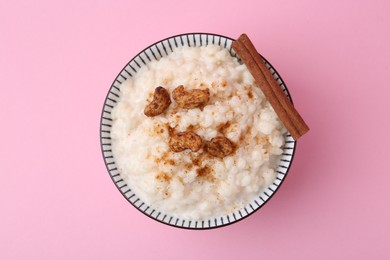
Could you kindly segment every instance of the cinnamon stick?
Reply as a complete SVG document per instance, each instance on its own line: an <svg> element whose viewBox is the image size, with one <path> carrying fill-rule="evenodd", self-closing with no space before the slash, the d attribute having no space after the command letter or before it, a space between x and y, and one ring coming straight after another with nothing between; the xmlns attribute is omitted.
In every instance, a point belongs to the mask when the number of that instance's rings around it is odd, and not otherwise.
<svg viewBox="0 0 390 260"><path fill-rule="evenodd" d="M261 89L265 96L272 106L280 119L290 133L294 140L296 140L310 130L298 112L294 107L262 60L260 55L256 50L249 38L246 34L242 34L237 40L232 43L232 47L247 67L254 78L257 84Z"/></svg>

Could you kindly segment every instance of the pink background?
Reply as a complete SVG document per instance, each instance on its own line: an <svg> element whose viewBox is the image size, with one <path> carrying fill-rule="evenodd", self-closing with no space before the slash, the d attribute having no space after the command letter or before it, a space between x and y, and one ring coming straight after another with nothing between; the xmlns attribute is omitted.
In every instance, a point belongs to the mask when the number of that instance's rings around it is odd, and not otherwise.
<svg viewBox="0 0 390 260"><path fill-rule="evenodd" d="M201 0L191 3L184 1L167 1L156 4L151 1L39 1L0 1L0 82L1 92L0 111L1 125L0 174L0 259L239 259L390 259L389 127L390 21L390 1L219 1ZM212 32L236 38L243 32L248 33L261 53L276 67L288 86L296 106L311 128L310 132L299 141L294 162L285 183L269 203L252 216L234 225L210 231L190 231L173 228L156 222L142 215L127 202L114 186L105 168L99 147L99 120L104 98L115 76L132 57L145 47L163 38L185 32Z"/></svg>

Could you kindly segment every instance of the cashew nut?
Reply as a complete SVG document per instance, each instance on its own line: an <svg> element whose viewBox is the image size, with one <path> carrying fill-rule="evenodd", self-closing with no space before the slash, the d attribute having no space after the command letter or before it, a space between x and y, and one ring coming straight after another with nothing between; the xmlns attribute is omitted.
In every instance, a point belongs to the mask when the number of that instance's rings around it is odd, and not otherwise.
<svg viewBox="0 0 390 260"><path fill-rule="evenodd" d="M171 103L170 96L167 90L164 88L160 86L155 89L154 95L153 99L151 103L145 107L144 112L145 115L149 117L153 117L158 115L162 113L168 108Z"/></svg>
<svg viewBox="0 0 390 260"><path fill-rule="evenodd" d="M170 149L174 152L180 152L189 149L194 152L196 152L201 148L202 144L202 140L200 136L192 132L188 131L186 132L181 132L173 135L169 141L169 145Z"/></svg>
<svg viewBox="0 0 390 260"><path fill-rule="evenodd" d="M203 90L199 89L194 89L186 91L182 85L181 85L174 89L175 90L171 93L173 94L173 99L175 100L179 107L186 109L190 109L198 107L203 106L208 102L210 97L210 93L208 88Z"/></svg>
<svg viewBox="0 0 390 260"><path fill-rule="evenodd" d="M231 141L225 137L216 137L212 139L208 145L207 148L208 153L216 157L222 158L232 153L234 149L234 147Z"/></svg>

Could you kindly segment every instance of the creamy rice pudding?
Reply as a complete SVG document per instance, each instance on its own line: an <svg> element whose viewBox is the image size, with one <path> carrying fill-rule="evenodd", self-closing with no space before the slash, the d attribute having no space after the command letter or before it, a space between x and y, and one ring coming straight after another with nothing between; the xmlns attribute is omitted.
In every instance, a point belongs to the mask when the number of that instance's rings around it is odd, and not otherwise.
<svg viewBox="0 0 390 260"><path fill-rule="evenodd" d="M242 208L274 181L276 174L277 163L282 152L286 130L245 66L239 63L227 50L215 45L199 47L181 47L174 50L171 54L145 66L133 77L126 80L120 85L121 94L120 99L112 112L113 123L111 133L113 155L122 177L141 200L155 209L172 216L190 220L201 220L225 215ZM191 94L199 95L186 98L182 97ZM154 104L157 99L161 104Z"/></svg>

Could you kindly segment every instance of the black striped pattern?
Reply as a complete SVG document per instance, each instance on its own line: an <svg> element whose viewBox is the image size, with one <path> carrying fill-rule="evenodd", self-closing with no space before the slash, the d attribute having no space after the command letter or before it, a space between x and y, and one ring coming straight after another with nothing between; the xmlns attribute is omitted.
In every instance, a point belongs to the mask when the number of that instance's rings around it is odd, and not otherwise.
<svg viewBox="0 0 390 260"><path fill-rule="evenodd" d="M260 208L270 199L280 186L287 174L294 155L296 143L288 132L285 136L285 144L282 156L277 171L277 176L273 184L268 187L264 192L243 208L225 216L206 220L198 221L181 219L156 210L142 202L122 178L120 174L120 170L116 167L111 148L111 141L110 132L112 124L111 111L120 97L120 85L127 79L134 76L142 67L154 60L158 60L162 57L167 56L177 48L183 46L205 46L209 44L215 44L227 49L233 57L236 57L241 64L242 62L237 57L231 46L233 39L215 34L195 33L190 33L171 37L158 42L148 47L142 51L125 66L115 79L109 90L104 103L101 116L100 132L101 148L106 167L114 183L123 195L132 205L143 213L160 222L173 226L190 229L209 229L227 225L240 220L248 216ZM291 99L288 91L283 81L271 64L263 58L264 62L288 97Z"/></svg>

